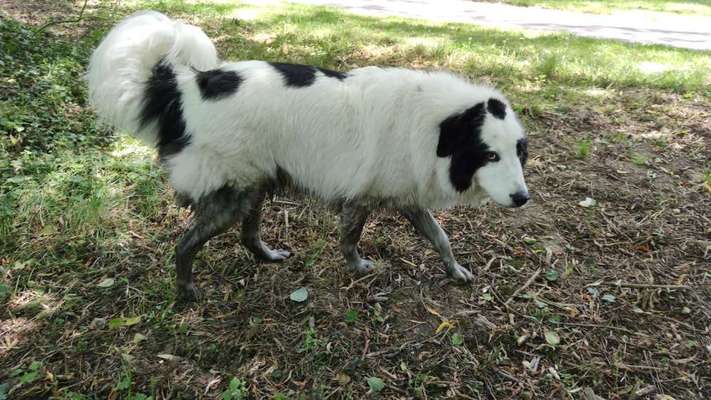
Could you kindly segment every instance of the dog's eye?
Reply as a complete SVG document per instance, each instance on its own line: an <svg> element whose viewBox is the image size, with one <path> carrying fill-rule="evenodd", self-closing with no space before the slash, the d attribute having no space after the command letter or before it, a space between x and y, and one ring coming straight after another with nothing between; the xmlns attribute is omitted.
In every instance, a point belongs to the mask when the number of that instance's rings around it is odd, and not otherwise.
<svg viewBox="0 0 711 400"><path fill-rule="evenodd" d="M500 159L498 154L494 152L486 152L486 154L485 154L488 161L496 162L497 161Z"/></svg>

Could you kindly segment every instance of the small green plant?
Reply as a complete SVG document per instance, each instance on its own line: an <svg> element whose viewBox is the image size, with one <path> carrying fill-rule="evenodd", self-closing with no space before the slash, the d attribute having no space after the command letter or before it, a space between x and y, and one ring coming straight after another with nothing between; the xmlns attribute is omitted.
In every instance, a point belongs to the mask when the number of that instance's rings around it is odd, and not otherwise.
<svg viewBox="0 0 711 400"><path fill-rule="evenodd" d="M644 155L640 153L632 152L630 155L630 159L632 163L638 166L643 166L647 164L648 158Z"/></svg>
<svg viewBox="0 0 711 400"><path fill-rule="evenodd" d="M316 350L319 341L317 337L317 333L314 327L309 327L305 332L304 337L304 341L301 348L298 350L301 352L310 352Z"/></svg>
<svg viewBox="0 0 711 400"><path fill-rule="evenodd" d="M480 297L484 302L490 302L494 300L494 298L492 294L487 292L487 293L482 294Z"/></svg>
<svg viewBox="0 0 711 400"><path fill-rule="evenodd" d="M547 281L553 282L557 281L559 277L559 274L557 270L553 269L548 269L550 270L546 271L545 277Z"/></svg>
<svg viewBox="0 0 711 400"><path fill-rule="evenodd" d="M627 136L625 133L621 132L617 132L609 136L609 140L614 143L623 143L627 140Z"/></svg>
<svg viewBox="0 0 711 400"><path fill-rule="evenodd" d="M132 384L132 378L130 372L126 371L124 371L115 387L116 390L121 391L129 390Z"/></svg>
<svg viewBox="0 0 711 400"><path fill-rule="evenodd" d="M366 380L370 390L375 393L377 393L381 391L385 388L385 384L383 380L381 378L375 377L368 377Z"/></svg>
<svg viewBox="0 0 711 400"><path fill-rule="evenodd" d="M22 384L31 383L39 379L40 375L40 370L43 364L39 361L33 361L30 365L28 369L20 376L20 383Z"/></svg>
<svg viewBox="0 0 711 400"><path fill-rule="evenodd" d="M658 137L660 138L656 138L653 143L657 148L662 149L662 150L667 148L669 144L666 138L662 137Z"/></svg>
<svg viewBox="0 0 711 400"><path fill-rule="evenodd" d="M222 400L242 400L247 398L248 394L247 388L245 383L241 380L235 377L233 377L230 382L228 387L222 394L220 398Z"/></svg>
<svg viewBox="0 0 711 400"><path fill-rule="evenodd" d="M84 400L88 399L88 397L82 394L71 391L68 391L63 394L61 398L63 400ZM4 400L1 395L0 396L0 400Z"/></svg>
<svg viewBox="0 0 711 400"><path fill-rule="evenodd" d="M433 382L435 378L429 375L421 373L417 373L415 376L409 379L409 385L417 394L419 398L426 398L427 390L427 386Z"/></svg>
<svg viewBox="0 0 711 400"><path fill-rule="evenodd" d="M118 392L126 392L124 398L128 400L151 400L154 398L152 396L148 396L142 393L132 393L133 382L131 373L129 369L125 368L119 380L114 389Z"/></svg>
<svg viewBox="0 0 711 400"><path fill-rule="evenodd" d="M460 346L464 344L464 340L462 335L459 333L454 333L451 337L451 342L453 346Z"/></svg>
<svg viewBox="0 0 711 400"><path fill-rule="evenodd" d="M588 138L584 138L586 139L582 139L577 143L576 148L576 157L580 159L582 159L587 158L591 151L592 143L592 141Z"/></svg>
<svg viewBox="0 0 711 400"><path fill-rule="evenodd" d="M380 323L384 323L386 319L387 316L385 315L384 314L382 307L380 303L376 303L376 304L373 308L372 319L377 322Z"/></svg>
<svg viewBox="0 0 711 400"><path fill-rule="evenodd" d="M704 183L709 191L711 191L711 170L704 172Z"/></svg>
<svg viewBox="0 0 711 400"><path fill-rule="evenodd" d="M346 312L344 320L348 323L353 323L357 321L358 317L358 311L354 309L350 309Z"/></svg>
<svg viewBox="0 0 711 400"><path fill-rule="evenodd" d="M4 302L10 295L10 288L6 285L2 283L0 283L0 304Z"/></svg>

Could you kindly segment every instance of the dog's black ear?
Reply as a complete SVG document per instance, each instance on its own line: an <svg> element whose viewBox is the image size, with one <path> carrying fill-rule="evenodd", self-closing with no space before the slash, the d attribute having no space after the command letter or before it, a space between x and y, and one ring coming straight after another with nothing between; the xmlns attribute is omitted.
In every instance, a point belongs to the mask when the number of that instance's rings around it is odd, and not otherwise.
<svg viewBox="0 0 711 400"><path fill-rule="evenodd" d="M503 102L499 100L494 98L490 98L487 103L487 108L489 112L495 117L502 120L506 118L506 106Z"/></svg>
<svg viewBox="0 0 711 400"><path fill-rule="evenodd" d="M481 127L484 122L486 112L484 103L479 103L474 106L466 110L462 113L453 115L444 120L440 124L440 134L437 152L437 157L447 157L452 155L459 149L471 147L470 144L477 142L480 134Z"/></svg>
<svg viewBox="0 0 711 400"><path fill-rule="evenodd" d="M520 161L522 168L525 167L528 157L528 140L527 138L523 138L518 140L516 147L517 151L517 155Z"/></svg>

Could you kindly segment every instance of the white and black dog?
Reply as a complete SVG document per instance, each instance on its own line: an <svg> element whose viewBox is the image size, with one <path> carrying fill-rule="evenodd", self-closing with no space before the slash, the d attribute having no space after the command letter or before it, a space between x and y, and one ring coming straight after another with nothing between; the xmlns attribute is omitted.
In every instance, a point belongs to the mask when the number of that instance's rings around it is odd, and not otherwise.
<svg viewBox="0 0 711 400"><path fill-rule="evenodd" d="M206 241L240 221L242 225L241 243L263 261L279 261L289 256L287 251L270 249L261 241L259 231L261 205L267 192L285 183L342 207L341 248L350 269L361 272L372 270L372 263L359 257L357 245L368 214L376 207L397 208L436 248L454 279L470 281L473 274L455 261L446 235L430 213L429 208L446 208L458 204L477 205L490 198L504 207L520 207L530 198L522 173L527 156L527 138L504 95L491 88L474 85L450 73L369 67L340 72L309 66L258 61L221 62L211 41L199 28L174 21L157 12L147 11L131 15L113 28L92 55L87 75L91 103L102 121L133 134L157 148L162 163L178 196L192 205L195 213L193 222L176 247L178 294L191 299L197 294L192 276L193 258Z"/></svg>

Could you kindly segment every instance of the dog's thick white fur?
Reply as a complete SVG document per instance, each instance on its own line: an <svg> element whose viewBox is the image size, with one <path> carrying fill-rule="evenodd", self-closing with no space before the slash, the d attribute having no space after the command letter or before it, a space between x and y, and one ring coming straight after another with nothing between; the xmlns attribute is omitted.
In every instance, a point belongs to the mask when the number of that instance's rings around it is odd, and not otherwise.
<svg viewBox="0 0 711 400"><path fill-rule="evenodd" d="M142 12L130 16L113 29L94 52L87 75L91 103L102 120L119 129L130 132L151 145L167 146L161 157L175 191L197 204L227 186L244 191L276 179L279 173L287 174L295 186L327 201L377 203L409 210L450 207L459 204L477 205L489 197L502 206L517 206L529 198L522 171L521 144L526 136L506 99L496 89L472 84L450 73L414 71L405 69L368 67L341 73L309 67L253 61L220 63L214 46L202 31L155 12ZM166 137L170 128L178 127L177 137ZM176 97L167 104L160 103L167 94ZM175 87L166 89L165 82L173 82Z"/></svg>

